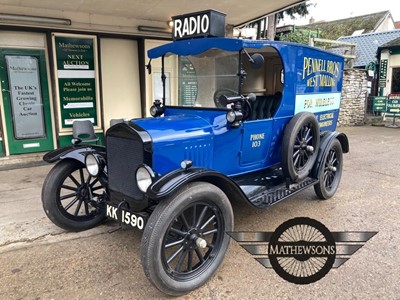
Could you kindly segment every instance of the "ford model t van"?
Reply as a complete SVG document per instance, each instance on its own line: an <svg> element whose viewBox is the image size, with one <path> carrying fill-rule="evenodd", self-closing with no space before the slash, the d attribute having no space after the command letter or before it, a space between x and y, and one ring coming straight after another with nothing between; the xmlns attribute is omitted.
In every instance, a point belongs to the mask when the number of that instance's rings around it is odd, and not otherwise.
<svg viewBox="0 0 400 300"><path fill-rule="evenodd" d="M319 199L327 199L333 196L338 188L343 168L343 153L349 151L347 136L336 131L341 95L344 59L340 56L303 45L262 40L249 40L218 37L223 16L213 11L206 11L195 15L175 17L174 41L149 51L149 71L158 59L161 70L158 79L161 98L155 100L150 110L152 117L121 122L109 128L105 138L105 146L85 145L76 138L72 146L56 150L45 155L44 160L56 163L44 182L42 200L46 214L57 225L67 230L78 231L94 227L107 217L143 231L141 247L141 260L146 276L161 291L173 295L186 293L202 285L214 274L224 257L230 242L229 232L234 230L234 218L231 205L231 200L241 200L257 208L266 208L312 185ZM214 21L218 24L217 29L212 26Z"/></svg>

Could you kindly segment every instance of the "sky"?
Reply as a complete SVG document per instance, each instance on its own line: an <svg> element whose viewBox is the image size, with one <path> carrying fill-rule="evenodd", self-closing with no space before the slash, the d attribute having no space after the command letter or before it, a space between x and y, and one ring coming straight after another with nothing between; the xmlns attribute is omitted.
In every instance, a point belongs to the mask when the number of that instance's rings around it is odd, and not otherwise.
<svg viewBox="0 0 400 300"><path fill-rule="evenodd" d="M308 24L310 17L313 16L316 22L321 20L330 21L368 14L389 10L391 13L394 21L400 21L400 2L397 0L366 0L362 1L342 0L312 0L307 3L313 4L308 7L309 12L310 12L308 16L304 18L297 18L295 21L289 18L285 18L284 22L280 22L279 26L292 24L299 25Z"/></svg>

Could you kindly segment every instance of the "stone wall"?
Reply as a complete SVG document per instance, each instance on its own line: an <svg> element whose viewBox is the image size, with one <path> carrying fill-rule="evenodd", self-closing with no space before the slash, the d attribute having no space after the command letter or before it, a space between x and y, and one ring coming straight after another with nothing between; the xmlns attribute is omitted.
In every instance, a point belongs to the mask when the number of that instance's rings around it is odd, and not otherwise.
<svg viewBox="0 0 400 300"><path fill-rule="evenodd" d="M342 93L341 100L340 112L338 122L338 126L346 126L363 125L364 123L366 107L366 98L368 89L367 84L367 80L365 70L355 69L345 69L344 72Z"/></svg>

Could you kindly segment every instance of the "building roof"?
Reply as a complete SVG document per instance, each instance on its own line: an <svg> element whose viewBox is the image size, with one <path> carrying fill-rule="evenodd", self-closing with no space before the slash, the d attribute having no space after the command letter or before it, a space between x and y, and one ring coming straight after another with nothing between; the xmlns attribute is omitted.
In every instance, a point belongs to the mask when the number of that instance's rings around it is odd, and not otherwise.
<svg viewBox="0 0 400 300"><path fill-rule="evenodd" d="M400 47L400 37L397 38L386 43L378 47L381 49L388 48L396 48Z"/></svg>
<svg viewBox="0 0 400 300"><path fill-rule="evenodd" d="M354 62L354 67L361 67L366 65L371 61L375 62L377 53L378 47L382 48L382 46L397 40L400 45L400 30L391 30L391 31L363 34L356 36L349 36L341 37L337 40L356 44L356 58Z"/></svg>
<svg viewBox="0 0 400 300"><path fill-rule="evenodd" d="M381 12L348 18L326 22L318 22L302 26L299 26L299 28L309 30L320 30L320 37L326 39L335 40L342 36L348 36L352 35L355 31L362 30L364 31L361 33L367 33L374 32L377 28L390 13L390 11L383 11Z"/></svg>
<svg viewBox="0 0 400 300"><path fill-rule="evenodd" d="M151 0L119 0L115 1L105 0L70 0L66 1L38 0L0 0L1 10L1 14L12 14L19 13L23 15L70 18L72 22L71 26L75 29L80 27L78 23L84 23L88 22L90 26L97 25L106 25L113 24L124 27L141 25L158 26L166 26L167 22L171 20L171 17L188 13L202 11L212 8L212 9L223 12L227 14L226 19L227 24L239 25L275 12L286 9L288 7L305 2L305 0L280 0L271 1L249 0L245 1L235 0L228 0L214 1L208 0L198 1L176 0L171 1Z"/></svg>

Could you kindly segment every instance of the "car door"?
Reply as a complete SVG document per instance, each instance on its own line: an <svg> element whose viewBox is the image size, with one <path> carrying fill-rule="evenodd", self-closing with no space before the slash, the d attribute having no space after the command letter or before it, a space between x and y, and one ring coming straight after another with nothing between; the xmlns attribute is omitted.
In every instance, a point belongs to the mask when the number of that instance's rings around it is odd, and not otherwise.
<svg viewBox="0 0 400 300"><path fill-rule="evenodd" d="M260 167L264 166L267 161L270 146L271 136L272 120L270 117L269 119L253 120L248 120L242 123L242 142L240 156L240 166L254 165L254 167L260 166Z"/></svg>

